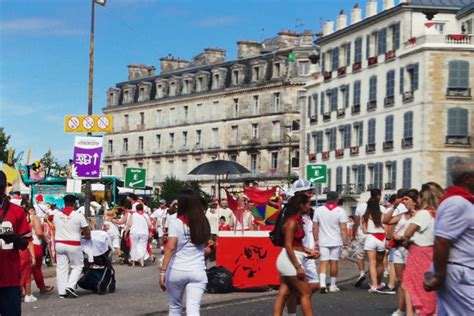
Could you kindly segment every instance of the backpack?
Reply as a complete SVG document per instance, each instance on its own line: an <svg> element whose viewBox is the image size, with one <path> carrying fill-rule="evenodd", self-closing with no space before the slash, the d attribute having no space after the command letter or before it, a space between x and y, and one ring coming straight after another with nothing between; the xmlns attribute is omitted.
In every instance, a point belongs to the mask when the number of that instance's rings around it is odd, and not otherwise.
<svg viewBox="0 0 474 316"><path fill-rule="evenodd" d="M226 268L222 266L215 266L207 270L208 283L206 290L209 293L226 293L233 292L234 290L232 278L232 273Z"/></svg>
<svg viewBox="0 0 474 316"><path fill-rule="evenodd" d="M283 208L281 212L280 212L278 216L274 227L273 230L269 233L269 237L273 245L280 247L284 247L285 240L284 239L284 235L282 230L284 222L284 216L286 208Z"/></svg>

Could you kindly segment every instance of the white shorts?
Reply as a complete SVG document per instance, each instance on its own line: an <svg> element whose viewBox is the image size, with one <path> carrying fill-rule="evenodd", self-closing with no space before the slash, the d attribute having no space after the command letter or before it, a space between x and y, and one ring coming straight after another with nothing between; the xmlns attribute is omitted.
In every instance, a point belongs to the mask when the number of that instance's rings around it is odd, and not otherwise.
<svg viewBox="0 0 474 316"><path fill-rule="evenodd" d="M313 283L319 283L319 277L317 271L316 260L312 259L305 259L303 263L303 265L308 282L308 283L312 284Z"/></svg>
<svg viewBox="0 0 474 316"><path fill-rule="evenodd" d="M392 262L395 264L406 264L406 262L408 251L409 250L404 247L398 247L394 249L393 250L393 257Z"/></svg>
<svg viewBox="0 0 474 316"><path fill-rule="evenodd" d="M365 252L364 248L365 244L366 236L364 233L363 235L359 234L358 237L356 248L356 251L355 251L357 259L365 259Z"/></svg>
<svg viewBox="0 0 474 316"><path fill-rule="evenodd" d="M340 257L341 253L341 246L330 247L326 247L320 246L320 261L330 261L328 260L334 261L338 261Z"/></svg>
<svg viewBox="0 0 474 316"><path fill-rule="evenodd" d="M372 235L370 234L368 234L366 238L365 243L364 250L367 251L371 251L384 252L386 248L385 247L385 239L382 241L381 241Z"/></svg>
<svg viewBox="0 0 474 316"><path fill-rule="evenodd" d="M283 248L280 254L277 259L276 266L277 264L277 270L280 272L281 276L296 276L297 274L296 269L289 259L287 252L285 248ZM305 257L305 252L295 251L294 252L299 263L303 265Z"/></svg>

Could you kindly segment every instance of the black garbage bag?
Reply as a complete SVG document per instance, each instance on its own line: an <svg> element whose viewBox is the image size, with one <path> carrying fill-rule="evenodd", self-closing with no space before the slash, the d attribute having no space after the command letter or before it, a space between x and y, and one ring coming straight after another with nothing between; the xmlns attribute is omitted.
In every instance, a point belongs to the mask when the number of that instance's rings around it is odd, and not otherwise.
<svg viewBox="0 0 474 316"><path fill-rule="evenodd" d="M212 267L207 270L208 283L206 291L209 293L229 293L234 291L232 279L232 273L226 268L222 266Z"/></svg>

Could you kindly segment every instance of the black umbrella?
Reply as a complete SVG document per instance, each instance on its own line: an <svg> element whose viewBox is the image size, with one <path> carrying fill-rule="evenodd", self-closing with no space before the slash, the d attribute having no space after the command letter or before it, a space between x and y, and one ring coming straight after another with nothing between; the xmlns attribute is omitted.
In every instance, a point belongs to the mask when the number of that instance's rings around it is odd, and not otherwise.
<svg viewBox="0 0 474 316"><path fill-rule="evenodd" d="M236 162L223 160L214 160L202 164L194 168L189 174L196 175L216 175L216 176L232 174L238 174L251 173L251 171ZM218 197L220 201L220 178L218 178Z"/></svg>

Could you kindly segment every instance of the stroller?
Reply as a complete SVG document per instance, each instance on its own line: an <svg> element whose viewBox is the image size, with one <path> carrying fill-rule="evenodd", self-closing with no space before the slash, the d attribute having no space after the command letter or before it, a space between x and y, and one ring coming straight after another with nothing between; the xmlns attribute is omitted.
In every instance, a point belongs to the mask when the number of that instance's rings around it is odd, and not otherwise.
<svg viewBox="0 0 474 316"><path fill-rule="evenodd" d="M110 241L110 239L106 233L102 231L92 231L90 240L83 243L83 251L87 254L88 259L85 263L82 276L78 282L78 286L86 290L90 290L98 294L113 293L116 288L115 271L111 263L110 254L112 247Z"/></svg>

